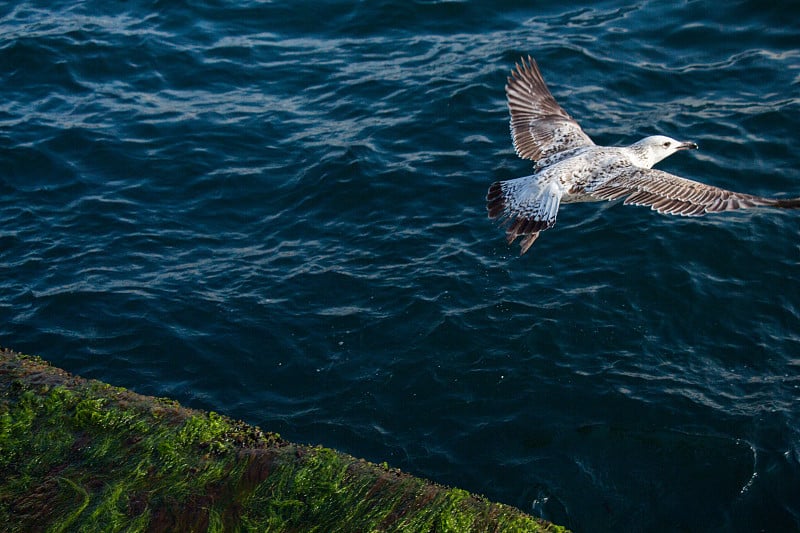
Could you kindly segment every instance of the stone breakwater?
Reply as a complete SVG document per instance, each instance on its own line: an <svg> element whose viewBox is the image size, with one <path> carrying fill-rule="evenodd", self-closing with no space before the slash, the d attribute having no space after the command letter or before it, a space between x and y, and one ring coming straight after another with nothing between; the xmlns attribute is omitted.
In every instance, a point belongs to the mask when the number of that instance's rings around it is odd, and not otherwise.
<svg viewBox="0 0 800 533"><path fill-rule="evenodd" d="M247 531L531 531L562 532L566 529L459 489L444 487L383 465L376 465L324 447L293 444L277 435L212 412L188 409L169 399L149 397L97 381L74 376L39 359L0 348L0 522L11 531L48 530L117 531Z"/></svg>

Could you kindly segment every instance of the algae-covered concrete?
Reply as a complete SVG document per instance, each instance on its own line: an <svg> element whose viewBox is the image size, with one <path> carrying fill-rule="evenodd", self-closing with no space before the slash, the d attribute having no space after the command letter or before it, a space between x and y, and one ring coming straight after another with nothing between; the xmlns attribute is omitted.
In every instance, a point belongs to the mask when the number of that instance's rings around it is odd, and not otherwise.
<svg viewBox="0 0 800 533"><path fill-rule="evenodd" d="M292 444L273 434L214 413L187 409L170 400L146 397L96 381L81 379L38 359L0 348L0 522L6 531L227 531L347 532L394 531L561 531L565 530L505 505L493 503L462 490L443 487L384 466L377 465L325 448Z"/></svg>

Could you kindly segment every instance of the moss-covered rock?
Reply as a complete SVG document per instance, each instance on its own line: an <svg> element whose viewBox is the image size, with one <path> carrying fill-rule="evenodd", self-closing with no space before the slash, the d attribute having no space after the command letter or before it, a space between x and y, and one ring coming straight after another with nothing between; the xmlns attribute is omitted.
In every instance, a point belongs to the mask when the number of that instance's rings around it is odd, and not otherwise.
<svg viewBox="0 0 800 533"><path fill-rule="evenodd" d="M36 358L0 349L0 522L6 531L282 531L292 532L369 531L564 531L561 527L531 517L514 508L489 502L459 489L446 488L387 467L376 465L329 449L291 444L278 436L212 412L207 413L181 407L174 401L143 396L93 380L75 377Z"/></svg>

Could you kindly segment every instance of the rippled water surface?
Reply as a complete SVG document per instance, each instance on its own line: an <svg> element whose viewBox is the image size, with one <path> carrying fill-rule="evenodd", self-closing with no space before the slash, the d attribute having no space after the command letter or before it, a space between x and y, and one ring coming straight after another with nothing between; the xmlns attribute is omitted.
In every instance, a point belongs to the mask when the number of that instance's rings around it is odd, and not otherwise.
<svg viewBox="0 0 800 533"><path fill-rule="evenodd" d="M676 154L658 167L720 186L763 195L800 196L800 10L796 3L602 2L567 8L552 2L383 2L92 2L7 2L0 12L0 344L45 358L73 372L244 419L296 441L322 444L500 500L582 531L800 530L800 213L762 210L683 220L617 204L571 204L562 209L558 223L522 258L485 215L484 196L490 182L530 173L530 163L514 156L503 87L509 70L522 54L536 56L555 96L599 144L626 144L655 132L697 142L702 150Z"/></svg>

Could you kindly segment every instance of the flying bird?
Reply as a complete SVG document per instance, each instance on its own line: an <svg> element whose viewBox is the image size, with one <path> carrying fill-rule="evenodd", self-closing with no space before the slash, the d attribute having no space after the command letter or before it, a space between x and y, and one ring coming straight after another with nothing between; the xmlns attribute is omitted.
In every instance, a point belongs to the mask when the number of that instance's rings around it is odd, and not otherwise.
<svg viewBox="0 0 800 533"><path fill-rule="evenodd" d="M570 115L557 103L545 83L535 60L529 56L514 67L505 87L510 114L510 129L516 153L522 158L535 161L533 175L492 183L486 197L489 218L504 222L509 245L520 236L521 255L527 252L541 232L554 226L561 203L610 201L624 198L624 204L648 206L659 213L686 216L699 216L710 213L763 206L794 209L800 208L800 198L782 199L761 197L727 190L684 178L651 167L679 150L697 149L695 142L681 141L660 135L646 137L627 147L597 146Z"/></svg>

